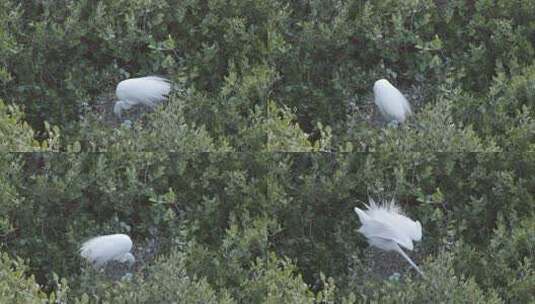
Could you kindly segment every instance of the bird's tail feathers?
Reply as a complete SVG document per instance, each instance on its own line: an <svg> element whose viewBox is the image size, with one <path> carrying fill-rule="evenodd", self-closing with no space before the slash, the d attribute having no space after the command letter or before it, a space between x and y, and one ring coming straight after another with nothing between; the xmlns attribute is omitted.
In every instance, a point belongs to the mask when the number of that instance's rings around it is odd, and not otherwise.
<svg viewBox="0 0 535 304"><path fill-rule="evenodd" d="M368 209L377 209L377 205L373 198L370 197L369 200L369 204L365 204L365 205L367 208Z"/></svg>
<svg viewBox="0 0 535 304"><path fill-rule="evenodd" d="M354 210L355 212L358 216L361 222L363 222L367 220L369 218L365 211L364 211L357 207L354 207Z"/></svg>
<svg viewBox="0 0 535 304"><path fill-rule="evenodd" d="M390 213L394 213L403 214L402 210L401 209L395 202L394 198L392 198L390 202L376 203L373 198L369 198L369 204L365 204L365 205L369 211L375 211L382 210Z"/></svg>
<svg viewBox="0 0 535 304"><path fill-rule="evenodd" d="M170 80L167 78L163 76L157 75L152 75L150 76L146 76L147 79L149 79L161 81L165 82L170 83Z"/></svg>

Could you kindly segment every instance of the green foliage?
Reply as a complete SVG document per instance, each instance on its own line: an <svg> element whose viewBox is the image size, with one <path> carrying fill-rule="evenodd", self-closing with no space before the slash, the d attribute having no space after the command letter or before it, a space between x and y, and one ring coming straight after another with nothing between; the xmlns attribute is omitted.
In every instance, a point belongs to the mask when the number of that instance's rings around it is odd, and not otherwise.
<svg viewBox="0 0 535 304"><path fill-rule="evenodd" d="M228 294L215 292L205 280L189 276L184 266L184 255L174 252L163 259L156 261L156 264L147 269L147 277L137 276L129 281L125 280L114 286L109 286L106 292L100 299L102 303L170 303L174 302L193 303L221 303L228 304L235 303Z"/></svg>
<svg viewBox="0 0 535 304"><path fill-rule="evenodd" d="M39 286L32 277L27 278L25 273L27 269L25 265L20 260L16 261L10 259L7 255L3 253L1 258L1 262L0 266L2 270L1 272L2 276L0 282L0 294L3 300L7 300L13 303L45 303L47 298L46 294L40 290Z"/></svg>
<svg viewBox="0 0 535 304"><path fill-rule="evenodd" d="M63 128L63 147L68 148L80 140L82 149L108 151L113 146L131 146L134 151L145 151L155 146L174 151L227 151L229 146L239 151L263 149L265 145L257 143L259 131L249 130L256 117L270 115L268 100L276 101L278 108L293 109L296 120L314 146L319 137L330 136L342 148L355 141L345 132L352 127L348 107L352 104L362 107L368 104L371 85L378 78L388 78L404 89L411 85L425 89L421 100L410 100L420 108L425 102L424 113L444 112L443 95L437 87L448 82L463 90L449 95L454 115L457 132L480 142L477 150L491 148L533 150L533 114L530 106L532 69L520 70L533 64L535 27L532 1L449 1L437 9L433 0L389 1L324 1L294 2L254 0L242 1L161 0L128 2L67 0L51 3L3 0L0 52L2 88L0 97L22 106L29 122L36 130L45 131L44 119ZM149 120L152 125L140 135L116 131L101 121L91 122L91 111L113 102L109 96L114 84L126 77L156 73L165 74L190 95ZM288 130L297 137L298 147L287 146L293 151L310 150L301 134ZM132 143L127 139L132 136L146 138L147 143ZM440 125L429 130L431 137L444 130ZM370 146L367 142L351 146L357 150ZM287 144L274 143L273 149L285 149ZM358 125L370 131L369 124ZM175 140L177 134L186 140ZM178 127L167 129L169 123Z"/></svg>
<svg viewBox="0 0 535 304"><path fill-rule="evenodd" d="M499 72L494 79L487 96L481 98L467 97L460 97L463 102L463 106L456 105L455 117L473 126L482 137L494 139L505 151L533 151L535 118L534 110L535 106L535 64L519 70L512 78L507 77L505 72Z"/></svg>
<svg viewBox="0 0 535 304"><path fill-rule="evenodd" d="M49 296L44 292L41 289L39 285L35 280L33 276L28 274L28 266L20 259L10 259L7 254L2 252L0 258L0 298L2 303L18 303L23 304L46 303L62 303L62 301L66 299L63 292L68 291L68 288L62 289L61 284L66 285L65 281L59 284L55 294Z"/></svg>
<svg viewBox="0 0 535 304"><path fill-rule="evenodd" d="M222 152L231 150L226 142L216 144L205 128L187 124L184 120L179 103L172 103L165 111L161 110L146 117L147 123L140 121L135 121L132 126L122 125L114 128L92 116L88 117L80 124L79 137L71 137L77 141L68 144L68 150L76 152L83 151L108 152L150 152L157 151L180 152Z"/></svg>
<svg viewBox="0 0 535 304"><path fill-rule="evenodd" d="M235 293L222 287L217 291L213 290L208 283L209 280L190 273L186 266L190 258L191 251L183 252L172 251L170 255L161 258L145 270L145 276L137 275L129 279L123 279L119 282L113 283L101 277L97 283L102 285L101 294L85 294L75 299L77 303L86 303L97 300L103 303L158 303L178 301L188 303L253 303L316 303L316 301L331 301L335 285L332 285L316 296L309 290L307 285L296 273L297 269L289 260L277 258L273 253L265 258L258 258L249 268L249 274L243 281L239 282L239 289Z"/></svg>
<svg viewBox="0 0 535 304"><path fill-rule="evenodd" d="M456 269L475 276L479 284L488 288L494 288L506 302L527 303L534 301L533 288L533 284L535 281L535 273L533 269L534 258L533 255L533 239L535 235L533 216L526 218L513 227L508 228L502 217L499 220L498 226L494 232L488 248L483 251L476 251L467 244L458 247L459 255L455 262Z"/></svg>
<svg viewBox="0 0 535 304"><path fill-rule="evenodd" d="M29 1L0 0L0 100L0 130L0 192L0 234L3 256L0 288L6 295L31 297L27 300L47 301L48 296L80 303L204 302L215 303L262 303L447 302L533 302L533 222L535 199L535 90L535 8L533 0L434 1L430 0L317 0L305 1L247 0ZM400 267L400 279L379 280L367 269L366 240L356 232L359 224L352 209L371 198L396 199L410 216L422 221L425 239L417 245L416 259L431 280L410 277L410 272ZM174 83L169 102L122 125L111 113L114 85L126 77L163 74ZM106 233L127 233L133 237L137 262L130 281L81 267L78 248L86 238ZM386 77L407 96L415 113L397 129L381 123L372 101L372 82ZM69 280L60 284L55 272ZM21 264L16 255L29 260ZM21 154L7 152L44 152Z"/></svg>
<svg viewBox="0 0 535 304"><path fill-rule="evenodd" d="M455 0L450 2L445 10L443 26L439 29L444 32L444 36L450 37L446 44L447 50L452 53L451 58L463 86L477 92L483 91L489 87L494 77L502 66L509 70L532 63L535 47L533 40L535 29L535 25L532 21L535 16L535 7L533 1L525 0L513 2L505 0L492 1L486 0L473 1Z"/></svg>
<svg viewBox="0 0 535 304"><path fill-rule="evenodd" d="M195 97L187 100L175 100L166 107L143 117L146 121L135 121L132 126L122 125L118 127L112 127L93 116L88 117L80 124L81 128L76 137L70 137L69 140L75 140L72 144L68 144L68 151L131 152L147 152L156 151L179 152L225 152L254 150L259 151L274 151L301 152L320 151L328 149L330 145L330 127L319 127L322 137L319 141L312 143L296 122L295 113L284 107L278 108L274 102L269 102L267 111L258 105L250 111L249 122L237 117L226 120L233 127L221 126L226 130L216 135L213 128L219 128L217 121L213 121L207 126L196 127L196 121L187 119L193 114L186 112L188 107L185 103L190 101L195 102ZM194 113L204 121L208 123L204 115L199 112ZM214 134L213 138L210 133Z"/></svg>
<svg viewBox="0 0 535 304"><path fill-rule="evenodd" d="M371 131L361 124L352 127L349 131L358 130L355 132L348 132L347 136L348 142L352 143L350 147L361 147L368 151L394 153L397 151L412 152L497 152L501 149L493 142L487 142L480 138L470 125L466 127L458 123L452 118L451 110L453 103L451 96L439 98L436 104L428 105L413 119L414 123L398 128L387 127L383 129L373 130Z"/></svg>
<svg viewBox="0 0 535 304"><path fill-rule="evenodd" d="M411 216L420 220L425 229L423 252L432 253L448 245L451 240L462 239L475 250L491 253L495 247L505 264L523 256L529 250L518 248L520 254L509 257L511 247L522 246L527 221L533 213L534 189L530 173L535 163L532 154L488 153L383 153L227 153L59 153L26 155L21 160L6 158L4 165L6 170L14 166L3 182L5 189L5 242L10 253L31 257L30 264L40 283L50 283L52 270L69 279L74 296L88 293L99 298L108 288L104 277L96 281L82 278L77 250L82 241L94 235L121 232L131 234L136 245L144 249L146 240L157 237L159 241L158 254L166 255L176 242L194 242L184 258L188 276L204 279L214 291L227 293L234 299L256 299L279 282L269 280L250 283L251 291L245 292L243 284L249 281L258 265L271 265L270 251L293 260L295 266L281 266L282 272L300 273L308 286L316 286L322 272L333 279L328 295L339 300L352 286L344 279L352 275L347 266L355 259L362 259L366 241L357 234L358 223L351 209L366 202L369 196L394 196ZM492 262L480 260L469 268L459 268L454 275L471 274L481 288L496 290L506 300L515 289L522 300L527 293L524 281L514 284L517 273L504 270L491 276L483 270ZM505 236L495 237L497 218L513 227L519 224L518 241L505 242ZM302 289L272 296L286 298L295 292L306 301L312 297ZM497 287L502 271L512 284L502 289ZM527 260L514 267L526 272L532 263ZM283 283L296 288L301 285L289 282Z"/></svg>
<svg viewBox="0 0 535 304"><path fill-rule="evenodd" d="M5 152L23 152L46 151L57 149L58 142L59 130L55 127L51 128L49 124L46 124L46 130L48 134L48 140L40 142L34 139L36 135L34 131L23 119L23 113L15 106L6 106L4 102L0 99L0 151Z"/></svg>
<svg viewBox="0 0 535 304"><path fill-rule="evenodd" d="M323 151L329 148L330 142L330 129L328 126L323 130L320 125L320 129L322 132L322 139L313 144L309 140L309 136L303 132L295 121L296 117L287 109L279 109L272 103L268 103L268 117L259 128L268 130L267 139L267 146L265 150L275 152L302 152Z"/></svg>
<svg viewBox="0 0 535 304"><path fill-rule="evenodd" d="M300 276L295 275L297 268L286 260L278 260L274 255L270 255L267 260L262 260L258 259L250 271L252 276L248 279L242 282L241 289L242 287L240 302L259 303L308 303L312 304L319 300L328 300L321 297L317 299ZM330 290L325 290L326 294Z"/></svg>
<svg viewBox="0 0 535 304"><path fill-rule="evenodd" d="M371 284L366 285L365 288L370 290L371 296L364 298L370 303L478 303L505 303L494 290L486 291L482 290L475 282L472 278L466 278L462 276L458 277L452 268L454 257L451 253L442 253L432 261L428 263L425 272L428 279L418 279L401 281L394 279L378 286Z"/></svg>
<svg viewBox="0 0 535 304"><path fill-rule="evenodd" d="M4 173L0 177L0 234L2 241L12 236L15 231L12 215L14 210L16 210L22 206L22 199L18 194L14 185L15 180L10 180L9 177L14 176L22 169L19 157L15 155L6 153L0 153L0 171Z"/></svg>

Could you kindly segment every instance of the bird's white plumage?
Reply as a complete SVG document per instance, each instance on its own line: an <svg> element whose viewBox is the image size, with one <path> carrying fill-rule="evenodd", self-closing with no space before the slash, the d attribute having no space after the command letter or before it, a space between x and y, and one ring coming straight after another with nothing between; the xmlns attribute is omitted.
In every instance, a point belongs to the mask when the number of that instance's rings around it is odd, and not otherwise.
<svg viewBox="0 0 535 304"><path fill-rule="evenodd" d="M80 249L81 256L89 261L97 268L102 266L108 262L114 260L121 262L126 262L133 263L135 260L134 256L130 253L132 246L132 241L128 235L122 234L113 234L109 235L99 236L91 239L83 243Z"/></svg>
<svg viewBox="0 0 535 304"><path fill-rule="evenodd" d="M387 121L396 121L400 123L404 122L408 116L412 114L411 107L407 100L400 91L396 88L386 79L381 79L376 81L373 88L375 98L374 100L380 111Z"/></svg>
<svg viewBox="0 0 535 304"><path fill-rule="evenodd" d="M120 118L123 110L127 110L136 105L144 105L153 108L162 101L166 100L171 88L170 82L164 78L156 76L148 76L146 77L134 78L123 80L117 85L116 94L119 101L116 102L114 108L114 113Z"/></svg>
<svg viewBox="0 0 535 304"><path fill-rule="evenodd" d="M376 204L371 198L367 210L363 210L357 207L354 208L362 224L358 231L366 237L371 245L386 251L398 251L419 273L423 274L410 258L404 253L400 246L409 250L413 250L413 241L420 241L422 237L422 228L419 221L414 221L402 214L400 208L395 204L393 200L389 203L384 203L380 205Z"/></svg>
<svg viewBox="0 0 535 304"><path fill-rule="evenodd" d="M367 213L371 219L377 221L381 225L387 225L393 232L391 233L399 234L402 239L408 239L410 242L405 248L412 250L412 241L420 241L422 236L421 225L418 221L414 221L403 215L401 210L392 199L389 203L384 203L381 205L377 205L373 199L370 200Z"/></svg>

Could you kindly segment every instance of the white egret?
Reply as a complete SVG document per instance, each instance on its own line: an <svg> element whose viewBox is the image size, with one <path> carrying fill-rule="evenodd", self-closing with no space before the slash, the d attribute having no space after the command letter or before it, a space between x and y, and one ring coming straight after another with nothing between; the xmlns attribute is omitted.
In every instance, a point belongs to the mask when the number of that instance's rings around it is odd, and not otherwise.
<svg viewBox="0 0 535 304"><path fill-rule="evenodd" d="M400 91L396 88L386 79L381 79L376 81L373 88L375 99L375 103L378 107L380 111L387 121L390 122L394 121L398 123L403 123L408 116L412 114L411 107L407 100Z"/></svg>
<svg viewBox="0 0 535 304"><path fill-rule="evenodd" d="M395 251L401 254L421 275L425 277L416 264L405 253L399 245L409 250L413 250L413 241L420 241L422 237L422 228L419 221L414 221L402 214L400 208L395 204L393 200L389 203L384 203L381 205L377 205L372 198L369 203L371 204L367 205L368 209L364 211L356 207L354 209L358 216L362 224L361 228L358 231L364 235L368 240L369 244L385 251Z"/></svg>
<svg viewBox="0 0 535 304"><path fill-rule="evenodd" d="M91 239L83 243L80 249L81 256L93 264L95 268L99 268L109 262L113 260L123 263L127 262L132 265L135 261L134 257L130 252L132 245L132 241L128 235L122 234L113 234L109 235L99 236Z"/></svg>
<svg viewBox="0 0 535 304"><path fill-rule="evenodd" d="M117 97L119 100L115 103L113 111L121 120L122 110L127 110L136 105L144 105L153 108L159 103L166 100L171 88L170 82L165 78L154 76L148 76L146 77L134 78L123 80L117 85L116 92Z"/></svg>

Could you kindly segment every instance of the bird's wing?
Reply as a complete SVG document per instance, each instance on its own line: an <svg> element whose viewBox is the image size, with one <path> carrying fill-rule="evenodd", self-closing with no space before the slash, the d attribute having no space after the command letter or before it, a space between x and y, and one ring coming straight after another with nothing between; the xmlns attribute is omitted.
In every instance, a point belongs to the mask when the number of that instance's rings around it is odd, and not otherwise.
<svg viewBox="0 0 535 304"><path fill-rule="evenodd" d="M379 221L390 224L397 231L402 234L407 235L411 239L415 241L420 241L422 236L422 229L421 225L418 221L414 221L402 214L402 212L398 205L397 206L393 200L389 203L386 203L381 205L377 205L374 201L370 199L370 204L368 208L367 213L370 217Z"/></svg>
<svg viewBox="0 0 535 304"><path fill-rule="evenodd" d="M393 241L410 250L414 249L413 248L413 243L410 237L405 234L390 223L381 221L368 217L368 219L364 221L362 227L358 230L368 238L381 238Z"/></svg>
<svg viewBox="0 0 535 304"><path fill-rule="evenodd" d="M129 105L142 104L152 107L157 103L166 99L170 91L171 85L168 80L164 78L153 76L148 77L129 79L123 81L119 83L116 90L116 94L119 100L127 101Z"/></svg>
<svg viewBox="0 0 535 304"><path fill-rule="evenodd" d="M383 115L387 116L390 119L402 120L404 118L405 110L403 104L406 101L402 94L394 87L390 85L380 86L375 90L375 103L379 108Z"/></svg>
<svg viewBox="0 0 535 304"><path fill-rule="evenodd" d="M366 212L357 207L354 207L354 210L358 216L361 223L367 222L370 219Z"/></svg>
<svg viewBox="0 0 535 304"><path fill-rule="evenodd" d="M385 108L385 102L381 96L378 96L376 93L374 100L375 103L379 109L382 115L388 115L388 114Z"/></svg>
<svg viewBox="0 0 535 304"><path fill-rule="evenodd" d="M170 81L166 78L159 76L145 76L147 77L142 77L138 79L145 79L157 81L162 82L169 83L170 85Z"/></svg>
<svg viewBox="0 0 535 304"><path fill-rule="evenodd" d="M405 121L407 115L410 115L411 113L410 105L404 95L395 87L386 80L382 79L377 81L374 86L375 103L379 108L382 114L389 120L396 120L401 123Z"/></svg>
<svg viewBox="0 0 535 304"><path fill-rule="evenodd" d="M412 112L411 107L408 101L405 97L405 96L400 93L402 97L402 103L403 107L407 114L408 115L412 115Z"/></svg>
<svg viewBox="0 0 535 304"><path fill-rule="evenodd" d="M101 236L91 239L84 243L83 244L80 250L81 256L98 266L111 260L118 256L123 255L131 250L132 246L132 242L127 235L115 234L116 235Z"/></svg>
<svg viewBox="0 0 535 304"><path fill-rule="evenodd" d="M85 258L98 267L103 264L106 260L107 246L107 241L101 237L96 237L89 240L84 243L81 248L80 251L81 256Z"/></svg>
<svg viewBox="0 0 535 304"><path fill-rule="evenodd" d="M397 230L401 233L408 236L411 240L416 241L420 241L422 237L422 230L420 222L411 220L411 219L401 214L392 214L389 220L392 226L396 227Z"/></svg>

